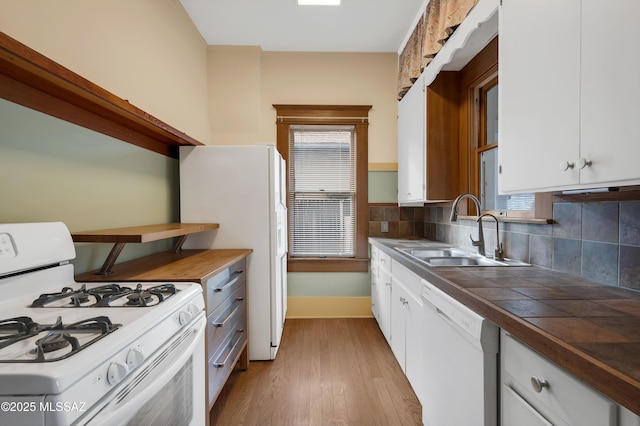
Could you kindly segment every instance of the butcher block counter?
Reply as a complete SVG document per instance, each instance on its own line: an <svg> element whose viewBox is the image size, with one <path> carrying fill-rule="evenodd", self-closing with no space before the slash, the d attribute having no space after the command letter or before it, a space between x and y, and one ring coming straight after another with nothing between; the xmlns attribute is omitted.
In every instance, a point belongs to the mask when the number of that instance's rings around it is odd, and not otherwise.
<svg viewBox="0 0 640 426"><path fill-rule="evenodd" d="M394 249L403 240L370 238L371 243L414 272L560 366L631 411L640 415L640 292L618 287L596 284L578 277L535 266L515 267L426 267Z"/></svg>
<svg viewBox="0 0 640 426"><path fill-rule="evenodd" d="M202 282L230 265L247 256L251 253L252 249L221 249L217 250L183 250L179 252L163 252L118 264L112 273L108 275L97 275L94 271L78 275L74 278L79 282L152 281Z"/></svg>

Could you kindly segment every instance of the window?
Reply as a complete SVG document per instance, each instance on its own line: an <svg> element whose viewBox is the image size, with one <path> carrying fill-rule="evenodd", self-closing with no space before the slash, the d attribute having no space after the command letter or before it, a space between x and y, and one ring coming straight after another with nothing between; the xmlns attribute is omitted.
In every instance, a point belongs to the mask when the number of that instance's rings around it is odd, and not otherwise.
<svg viewBox="0 0 640 426"><path fill-rule="evenodd" d="M320 125L291 125L290 130L289 159L288 171L290 185L289 198L289 237L289 252L292 257L309 256L354 257L355 237L354 207L355 203L355 131L354 125L344 126Z"/></svg>
<svg viewBox="0 0 640 426"><path fill-rule="evenodd" d="M278 149L287 162L288 176L287 182L289 218L289 271L366 271L368 258L367 248L368 220L367 162L368 116L369 106L328 106L274 105L277 111L277 131Z"/></svg>

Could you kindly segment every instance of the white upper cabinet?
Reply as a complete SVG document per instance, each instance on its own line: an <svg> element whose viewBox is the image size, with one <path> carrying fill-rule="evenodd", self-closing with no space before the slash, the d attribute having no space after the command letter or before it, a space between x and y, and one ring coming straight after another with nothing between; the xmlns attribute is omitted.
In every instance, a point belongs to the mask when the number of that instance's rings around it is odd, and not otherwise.
<svg viewBox="0 0 640 426"><path fill-rule="evenodd" d="M615 0L604 2L596 0L503 0L500 10L499 85L500 166L499 189L501 193L514 193L640 184L640 169L634 163L640 156L640 51L640 3L636 0Z"/></svg>
<svg viewBox="0 0 640 426"><path fill-rule="evenodd" d="M426 105L424 77L422 74L398 104L398 203L420 202L426 200L426 185L425 181L426 171L425 153L426 143L425 135L426 129Z"/></svg>
<svg viewBox="0 0 640 426"><path fill-rule="evenodd" d="M618 182L622 185L631 180L630 184L640 184L640 167L638 163L640 156L640 0L582 0L581 97L581 148L580 157L592 162L591 167L585 167L580 173L580 184L613 186Z"/></svg>

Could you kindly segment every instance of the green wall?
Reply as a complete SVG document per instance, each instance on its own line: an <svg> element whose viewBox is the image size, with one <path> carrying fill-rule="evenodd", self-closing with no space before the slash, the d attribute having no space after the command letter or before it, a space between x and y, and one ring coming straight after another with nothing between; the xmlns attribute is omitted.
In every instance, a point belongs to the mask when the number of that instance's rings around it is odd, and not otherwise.
<svg viewBox="0 0 640 426"><path fill-rule="evenodd" d="M179 219L178 161L0 99L0 223L51 221L63 221L71 232L172 222ZM99 268L110 250L111 244L77 244L77 258L73 262L77 273ZM171 240L143 244L128 244L118 260L126 260L165 250L170 247Z"/></svg>

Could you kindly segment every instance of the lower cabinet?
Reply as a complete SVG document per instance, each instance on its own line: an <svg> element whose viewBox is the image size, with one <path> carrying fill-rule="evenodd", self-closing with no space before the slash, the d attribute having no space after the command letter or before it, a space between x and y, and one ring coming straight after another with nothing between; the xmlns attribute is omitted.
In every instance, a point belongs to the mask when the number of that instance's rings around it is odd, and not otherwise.
<svg viewBox="0 0 640 426"><path fill-rule="evenodd" d="M245 259L241 259L207 280L204 284L207 318L207 344L209 408L213 405L231 372L247 345L247 315ZM242 367L247 368L245 360Z"/></svg>
<svg viewBox="0 0 640 426"><path fill-rule="evenodd" d="M584 426L618 426L618 405L502 330L501 332L501 375L502 379L501 394L501 413L502 425L535 426L542 425L565 426L577 425Z"/></svg>
<svg viewBox="0 0 640 426"><path fill-rule="evenodd" d="M395 356L413 388L419 400L423 402L422 387L423 380L422 375L422 365L423 359L422 344L423 340L421 327L423 323L422 318L423 306L422 299L418 296L421 285L420 278L399 263L392 261L391 312L391 341L390 345Z"/></svg>

